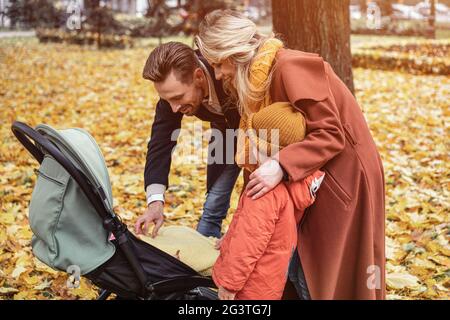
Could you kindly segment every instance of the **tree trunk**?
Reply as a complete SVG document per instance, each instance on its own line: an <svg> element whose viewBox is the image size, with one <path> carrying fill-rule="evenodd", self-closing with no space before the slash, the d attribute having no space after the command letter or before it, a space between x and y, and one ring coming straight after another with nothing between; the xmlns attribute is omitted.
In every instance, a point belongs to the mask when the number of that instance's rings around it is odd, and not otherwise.
<svg viewBox="0 0 450 320"><path fill-rule="evenodd" d="M100 7L100 0L87 0L89 1L84 1L84 4L85 8L87 11L94 10Z"/></svg>
<svg viewBox="0 0 450 320"><path fill-rule="evenodd" d="M273 27L276 34L280 35L288 47L293 49L320 54L332 67L337 74L352 92L354 92L351 51L350 44L350 25L349 0L277 0L272 2Z"/></svg>
<svg viewBox="0 0 450 320"><path fill-rule="evenodd" d="M391 16L393 12L392 4L393 0L379 0L377 2L380 8L382 16Z"/></svg>
<svg viewBox="0 0 450 320"><path fill-rule="evenodd" d="M362 19L363 17L364 19L367 14L367 0L359 0L360 10L362 17Z"/></svg>
<svg viewBox="0 0 450 320"><path fill-rule="evenodd" d="M429 38L434 39L436 38L436 27L435 29L436 13L435 0L429 0L430 6L430 13L428 21L429 23Z"/></svg>

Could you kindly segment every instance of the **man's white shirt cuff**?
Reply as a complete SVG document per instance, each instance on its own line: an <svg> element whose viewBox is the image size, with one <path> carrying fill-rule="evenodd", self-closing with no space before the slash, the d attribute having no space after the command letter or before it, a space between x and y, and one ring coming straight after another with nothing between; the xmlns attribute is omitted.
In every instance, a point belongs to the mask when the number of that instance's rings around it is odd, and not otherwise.
<svg viewBox="0 0 450 320"><path fill-rule="evenodd" d="M154 194L147 198L147 206L151 203L155 201L162 201L164 204L164 195L162 194Z"/></svg>
<svg viewBox="0 0 450 320"><path fill-rule="evenodd" d="M166 189L165 185L161 184L152 184L147 186L146 191L147 206L152 202L156 201L160 201L164 202L164 194Z"/></svg>

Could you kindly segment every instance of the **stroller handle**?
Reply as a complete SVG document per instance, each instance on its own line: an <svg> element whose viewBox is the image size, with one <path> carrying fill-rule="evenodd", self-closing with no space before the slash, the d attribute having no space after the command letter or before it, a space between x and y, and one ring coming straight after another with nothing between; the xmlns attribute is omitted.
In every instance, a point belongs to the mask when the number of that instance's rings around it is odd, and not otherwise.
<svg viewBox="0 0 450 320"><path fill-rule="evenodd" d="M37 145L39 145L44 151L52 156L75 180L84 192L100 216L104 219L110 216L110 215L102 202L98 200L101 197L95 197L92 192L93 190L89 185L87 181L89 181L82 172L77 169L66 157L61 151L44 136L26 124L15 120L11 127L12 132L21 143L33 156L41 165L44 158L44 153L38 149Z"/></svg>
<svg viewBox="0 0 450 320"><path fill-rule="evenodd" d="M37 144L40 140L40 145L44 148L46 147L41 144L45 144L47 141L43 136L33 129L24 123L15 120L11 128L12 132L19 141L33 156L41 164L45 155L37 148L35 144L33 144L31 140L35 141Z"/></svg>

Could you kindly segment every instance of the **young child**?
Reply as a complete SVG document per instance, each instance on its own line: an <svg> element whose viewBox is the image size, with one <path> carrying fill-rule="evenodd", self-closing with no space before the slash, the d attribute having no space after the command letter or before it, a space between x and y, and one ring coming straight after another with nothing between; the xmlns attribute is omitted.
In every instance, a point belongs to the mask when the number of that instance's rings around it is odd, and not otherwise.
<svg viewBox="0 0 450 320"><path fill-rule="evenodd" d="M297 226L303 216L304 210L314 202L315 194L324 176L324 172L318 171L299 182L281 182L272 190L260 198L253 200L243 192L227 233L219 240L220 254L213 268L212 277L219 290L219 299L237 299L244 300L255 299L274 300L281 299L287 278L289 262L296 250L297 244ZM296 111L289 103L273 103L248 117L247 129L253 129L258 133L262 129L279 129L279 143L276 147L280 149L290 144L303 140L305 133L305 122L301 113ZM249 138L259 149L268 150L272 147L269 134L266 142L253 134ZM249 147L246 142L243 151L249 153ZM255 166L243 166L250 170L254 170ZM237 158L243 155L238 153Z"/></svg>

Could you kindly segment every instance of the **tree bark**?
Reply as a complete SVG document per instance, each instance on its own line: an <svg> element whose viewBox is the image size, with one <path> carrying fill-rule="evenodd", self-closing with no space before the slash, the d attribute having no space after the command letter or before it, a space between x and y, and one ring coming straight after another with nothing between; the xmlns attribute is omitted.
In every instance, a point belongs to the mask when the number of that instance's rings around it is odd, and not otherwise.
<svg viewBox="0 0 450 320"><path fill-rule="evenodd" d="M436 38L436 30L435 26L436 18L436 11L435 0L431 0L429 1L430 5L430 13L428 21L429 23L429 38L434 39Z"/></svg>
<svg viewBox="0 0 450 320"><path fill-rule="evenodd" d="M391 16L393 12L393 10L392 6L393 0L379 0L377 2L380 8L382 16Z"/></svg>
<svg viewBox="0 0 450 320"><path fill-rule="evenodd" d="M362 18L366 16L367 12L367 0L359 0L360 10L362 17Z"/></svg>
<svg viewBox="0 0 450 320"><path fill-rule="evenodd" d="M100 0L87 0L89 1L84 1L84 4L85 8L87 11L94 10L100 7Z"/></svg>
<svg viewBox="0 0 450 320"><path fill-rule="evenodd" d="M288 48L309 52L319 53L332 67L337 74L352 92L354 92L351 51L350 44L350 25L349 0L277 0L272 2L273 27L275 32L286 44Z"/></svg>

